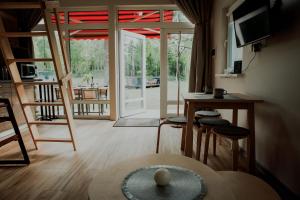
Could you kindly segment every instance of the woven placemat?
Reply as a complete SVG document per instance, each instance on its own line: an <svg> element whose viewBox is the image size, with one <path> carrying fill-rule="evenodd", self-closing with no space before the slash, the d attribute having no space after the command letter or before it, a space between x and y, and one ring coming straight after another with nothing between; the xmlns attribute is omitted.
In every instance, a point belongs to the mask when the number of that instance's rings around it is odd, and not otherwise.
<svg viewBox="0 0 300 200"><path fill-rule="evenodd" d="M122 191L125 197L129 200L199 200L203 199L206 194L206 188L204 184L203 178L194 172L190 170L179 167L166 165L157 165L153 166L142 168L136 170L127 175L122 185ZM171 181L169 185L163 187L157 186L153 178L155 171L160 168L164 168L168 169L171 174Z"/></svg>

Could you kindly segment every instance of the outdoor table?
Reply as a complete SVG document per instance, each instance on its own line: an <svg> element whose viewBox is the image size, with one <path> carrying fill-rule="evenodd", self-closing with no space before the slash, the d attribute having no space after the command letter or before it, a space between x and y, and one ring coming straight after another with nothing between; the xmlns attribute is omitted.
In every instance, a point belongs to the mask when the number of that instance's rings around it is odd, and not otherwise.
<svg viewBox="0 0 300 200"><path fill-rule="evenodd" d="M247 110L247 117L248 127L250 131L250 135L251 145L247 144L247 149L250 153L250 157L248 158L249 164L249 171L254 174L255 166L255 116L254 107L255 103L262 103L263 101L256 98L252 97L242 94L236 93L232 93L225 95L223 99L218 99L214 98L212 94L196 93L189 93L184 96L184 100L185 104L184 109L184 114L187 118L187 124L186 128L182 131L186 131L185 144L184 152L187 157L192 157L193 147L193 121L195 116L195 112L200 109L206 109L204 108L215 109L228 109L233 110L232 124L237 126L238 116L238 110Z"/></svg>

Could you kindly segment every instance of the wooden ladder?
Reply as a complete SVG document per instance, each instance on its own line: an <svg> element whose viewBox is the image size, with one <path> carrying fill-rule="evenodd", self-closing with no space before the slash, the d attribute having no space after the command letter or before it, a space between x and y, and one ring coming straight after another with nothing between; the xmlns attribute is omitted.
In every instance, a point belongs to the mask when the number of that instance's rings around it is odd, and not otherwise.
<svg viewBox="0 0 300 200"><path fill-rule="evenodd" d="M75 152L76 148L75 141L73 135L75 132L73 119L70 102L73 98L71 78L71 70L65 43L61 31L59 15L56 10L56 8L51 9L47 9L45 3L36 3L20 2L16 3L0 3L0 9L42 9L46 32L6 32L2 18L0 16L0 46L8 68L18 96L28 127L36 149L37 149L37 142L55 142L72 143ZM33 58L19 59L14 57L10 44L9 38L16 37L14 38L23 37L37 37L40 36L46 36L48 39L52 58ZM38 82L34 81L30 82L22 82L17 66L17 62L53 62L56 76L58 81L48 82ZM25 94L24 84L39 85L43 85L47 84L52 85L58 85L61 96L61 102L30 102ZM65 119L61 120L47 121L40 121L36 120L32 112L31 106L59 106L64 107ZM37 125L62 125L67 126L70 136L69 138L46 138L39 135ZM55 35L55 30L57 30L59 40L58 44ZM55 24L52 23L51 18L53 14L55 18ZM59 53L61 51L63 63L59 54Z"/></svg>

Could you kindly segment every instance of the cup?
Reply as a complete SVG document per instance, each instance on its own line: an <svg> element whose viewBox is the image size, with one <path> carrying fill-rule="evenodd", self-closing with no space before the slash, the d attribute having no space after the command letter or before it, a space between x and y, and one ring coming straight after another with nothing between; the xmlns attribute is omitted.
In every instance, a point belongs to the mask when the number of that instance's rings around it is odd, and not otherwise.
<svg viewBox="0 0 300 200"><path fill-rule="evenodd" d="M227 91L221 88L215 88L214 91L214 98L221 99L225 98L224 97L225 94L226 96L227 92Z"/></svg>

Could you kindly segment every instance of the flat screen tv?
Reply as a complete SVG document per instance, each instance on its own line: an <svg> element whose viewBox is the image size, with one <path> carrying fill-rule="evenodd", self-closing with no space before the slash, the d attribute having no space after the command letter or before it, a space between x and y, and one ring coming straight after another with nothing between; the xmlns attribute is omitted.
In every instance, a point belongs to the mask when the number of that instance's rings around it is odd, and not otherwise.
<svg viewBox="0 0 300 200"><path fill-rule="evenodd" d="M270 4L269 0L247 0L238 7L238 8L233 11L233 15L234 23L236 38L237 47L241 47L253 43L257 42L261 40L270 36L271 35L270 20Z"/></svg>

